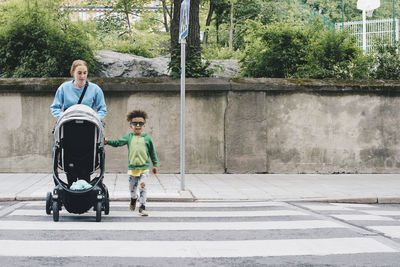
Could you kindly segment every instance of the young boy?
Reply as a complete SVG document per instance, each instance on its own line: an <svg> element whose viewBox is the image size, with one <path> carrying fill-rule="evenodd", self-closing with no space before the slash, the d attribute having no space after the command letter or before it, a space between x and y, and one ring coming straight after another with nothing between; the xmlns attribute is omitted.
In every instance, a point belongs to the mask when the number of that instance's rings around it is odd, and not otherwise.
<svg viewBox="0 0 400 267"><path fill-rule="evenodd" d="M134 110L127 114L127 119L133 132L126 135L119 139L105 139L105 143L114 147L126 145L128 146L128 163L129 185L131 195L130 210L134 211L136 207L138 185L140 185L139 190L139 204L140 202L139 213L143 216L148 216L148 213L145 208L147 191L146 186L147 178L149 174L149 156L153 164L153 174L158 172L157 164L158 166L158 160L151 136L145 133L142 133L148 116L146 112L142 110Z"/></svg>

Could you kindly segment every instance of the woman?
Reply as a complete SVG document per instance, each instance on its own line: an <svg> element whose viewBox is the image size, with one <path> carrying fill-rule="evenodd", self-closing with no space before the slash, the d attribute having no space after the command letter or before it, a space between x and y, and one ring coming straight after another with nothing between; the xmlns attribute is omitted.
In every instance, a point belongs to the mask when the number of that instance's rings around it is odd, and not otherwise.
<svg viewBox="0 0 400 267"><path fill-rule="evenodd" d="M72 64L70 71L71 75L74 79L70 81L63 83L58 89L55 96L53 103L50 107L52 115L56 118L60 118L64 111L73 105L77 104L84 90L85 86L87 86L87 88L81 103L90 107L96 109L99 119L102 120L106 116L107 112L106 104L104 99L104 95L102 89L97 85L93 83L87 81L88 69L87 63L82 60L75 60Z"/></svg>
<svg viewBox="0 0 400 267"><path fill-rule="evenodd" d="M106 105L103 92L99 86L93 83L87 81L88 69L87 63L82 60L75 60L72 64L70 72L74 80L63 83L57 90L53 103L50 107L53 116L58 119L60 118L65 110L79 102L83 93L84 93L83 97L80 103L88 106L96 110L98 118L101 120L106 116L107 112ZM71 170L66 173L69 187L78 179L83 179L89 182L90 180L90 173L80 169L78 170Z"/></svg>

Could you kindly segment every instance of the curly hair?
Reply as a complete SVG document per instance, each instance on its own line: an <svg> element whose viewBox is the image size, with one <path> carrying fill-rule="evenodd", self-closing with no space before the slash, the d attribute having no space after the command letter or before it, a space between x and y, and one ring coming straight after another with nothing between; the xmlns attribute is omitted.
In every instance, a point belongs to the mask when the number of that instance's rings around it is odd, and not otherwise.
<svg viewBox="0 0 400 267"><path fill-rule="evenodd" d="M129 122L134 118L141 117L146 121L148 117L148 115L146 111L141 110L137 109L132 111L127 114L127 121Z"/></svg>

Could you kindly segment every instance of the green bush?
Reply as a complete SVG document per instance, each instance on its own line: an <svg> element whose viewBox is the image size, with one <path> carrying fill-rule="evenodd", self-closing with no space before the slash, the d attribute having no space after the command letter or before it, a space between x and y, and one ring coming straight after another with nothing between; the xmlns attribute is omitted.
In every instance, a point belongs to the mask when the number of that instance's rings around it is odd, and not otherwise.
<svg viewBox="0 0 400 267"><path fill-rule="evenodd" d="M208 45L207 47L202 50L202 57L205 59L209 60L216 59L220 60L231 59L239 59L242 57L242 53L238 50L232 50L227 47L220 47L216 45Z"/></svg>
<svg viewBox="0 0 400 267"><path fill-rule="evenodd" d="M314 26L311 30L318 33L312 39L309 45L308 51L305 57L306 64L298 67L297 72L292 76L303 78L315 78L319 79L328 78L353 79L363 79L368 78L370 70L370 63L371 61L368 56L364 56L361 49L358 47L354 38L344 31L340 31L336 32L332 30L316 30Z"/></svg>
<svg viewBox="0 0 400 267"><path fill-rule="evenodd" d="M153 58L154 56L146 47L138 45L139 44L133 43L132 43L128 40L118 40L112 47L112 49L118 52L122 53L126 53L144 57L149 58Z"/></svg>
<svg viewBox="0 0 400 267"><path fill-rule="evenodd" d="M400 80L400 55L398 51L399 47L399 43L391 44L387 44L391 42L389 42L382 40L377 40L375 47L375 52L373 55L373 64L372 77L376 79L393 80Z"/></svg>
<svg viewBox="0 0 400 267"><path fill-rule="evenodd" d="M87 37L77 24L70 22L68 18L59 11L57 1L39 0L31 1L13 0L8 3L0 7L0 15L1 19L0 28L0 77L63 77L70 76L69 71L72 61L76 59L82 59L88 62L90 72L94 72L94 56L89 44L86 43Z"/></svg>
<svg viewBox="0 0 400 267"><path fill-rule="evenodd" d="M249 23L248 32L245 37L246 46L243 57L240 61L243 75L253 77L281 77L279 78L290 77L296 73L298 66L305 64L306 49L309 47L309 37L307 32L298 27L289 26L285 23L276 23L268 25L264 25L254 21Z"/></svg>
<svg viewBox="0 0 400 267"><path fill-rule="evenodd" d="M264 77L287 78L291 77L304 78L328 78L359 79L368 78L370 73L371 60L368 56L364 56L361 50L356 44L355 40L346 32L342 31L336 32L326 29L318 22L303 27L293 26L285 22L280 22L267 25L262 25L257 22L250 22L249 32L246 36L246 47L243 58L241 60L242 73L244 76L257 77Z"/></svg>
<svg viewBox="0 0 400 267"><path fill-rule="evenodd" d="M209 69L210 63L207 59L205 62L202 62L201 57L201 51L197 51L190 57L185 57L185 77L195 78L206 77L211 77L215 70L210 68ZM180 54L181 48L174 48L176 49L174 54L178 55L176 59L169 62L168 67L171 73L171 77L175 78L179 78L181 75L181 58ZM194 49L192 46L192 52Z"/></svg>

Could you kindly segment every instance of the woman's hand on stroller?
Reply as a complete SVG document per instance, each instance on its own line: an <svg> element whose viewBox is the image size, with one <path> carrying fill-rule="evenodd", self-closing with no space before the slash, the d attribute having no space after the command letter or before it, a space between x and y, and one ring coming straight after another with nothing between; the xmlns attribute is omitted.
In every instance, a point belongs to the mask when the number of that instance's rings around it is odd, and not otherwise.
<svg viewBox="0 0 400 267"><path fill-rule="evenodd" d="M158 173L158 168L157 167L153 167L153 173L156 174Z"/></svg>
<svg viewBox="0 0 400 267"><path fill-rule="evenodd" d="M108 139L105 138L104 141L105 146L108 142Z"/></svg>

